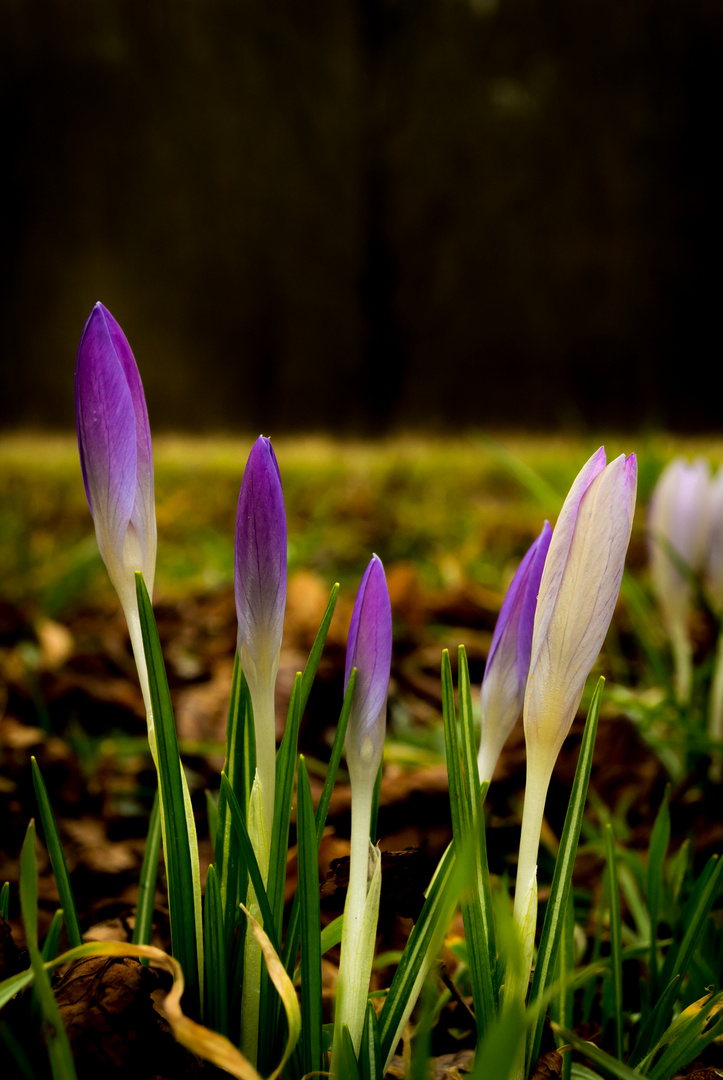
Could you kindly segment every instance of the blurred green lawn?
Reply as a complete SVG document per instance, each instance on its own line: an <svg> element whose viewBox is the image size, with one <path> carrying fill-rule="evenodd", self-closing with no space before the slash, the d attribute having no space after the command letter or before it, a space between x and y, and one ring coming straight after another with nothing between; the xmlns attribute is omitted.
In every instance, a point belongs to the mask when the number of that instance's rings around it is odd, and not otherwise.
<svg viewBox="0 0 723 1080"><path fill-rule="evenodd" d="M423 582L433 588L467 579L497 588L509 564L517 562L547 516L553 523L570 482L601 440L593 438L503 436L493 440L480 435L454 439L396 438L378 442L339 441L321 437L274 440L287 506L290 571L308 567L327 583L356 581L373 551L385 562L414 561ZM0 437L0 593L7 600L36 608L53 618L92 597L97 600L113 596L96 547L73 437L20 435ZM235 512L239 486L252 439L159 437L154 442L159 543L156 595L170 597L213 589L232 583ZM676 453L707 456L714 464L723 459L723 440L687 440L661 435L606 439L608 457L637 451L640 468L637 540L630 549L633 563L642 561L641 530L644 503L663 464Z"/></svg>

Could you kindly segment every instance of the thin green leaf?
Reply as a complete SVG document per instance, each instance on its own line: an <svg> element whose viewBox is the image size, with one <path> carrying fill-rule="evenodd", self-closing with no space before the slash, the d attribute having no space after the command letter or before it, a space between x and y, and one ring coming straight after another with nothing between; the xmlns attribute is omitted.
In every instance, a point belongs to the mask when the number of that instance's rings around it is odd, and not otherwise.
<svg viewBox="0 0 723 1080"><path fill-rule="evenodd" d="M245 816L252 781L245 782L244 767L255 768L255 740L249 690L236 652L235 657L226 731L226 750L224 770ZM244 951L240 948L240 935L234 935L239 921L239 902L246 899L245 888L239 888L241 876L245 882L246 874L240 858L238 839L228 813L225 793L221 788L218 799L218 819L214 857L224 916L224 927L227 955L232 958L234 951L234 940L241 963ZM242 973L231 964L236 976L233 981L233 990L237 995L242 982ZM234 1009L234 1015L238 1015L238 1009Z"/></svg>
<svg viewBox="0 0 723 1080"><path fill-rule="evenodd" d="M377 1016L371 1001L368 1001L359 1053L359 1071L364 1080L382 1080L383 1075L382 1070L381 1050L378 1031Z"/></svg>
<svg viewBox="0 0 723 1080"><path fill-rule="evenodd" d="M33 983L34 976L32 967L24 971L11 976L0 982L0 1010L17 994Z"/></svg>
<svg viewBox="0 0 723 1080"><path fill-rule="evenodd" d="M662 981L665 985L677 974L685 975L688 970L692 955L695 949L714 901L719 893L723 876L723 860L716 856L712 856L699 878L681 919L681 926L686 928L679 946L670 948L666 957L662 973Z"/></svg>
<svg viewBox="0 0 723 1080"><path fill-rule="evenodd" d="M475 1064L469 1080L506 1080L510 1080L519 1061L520 1041L524 1036L525 1026L525 1017L521 1002L515 998L503 1008L488 1028L479 1043L475 1056Z"/></svg>
<svg viewBox="0 0 723 1080"><path fill-rule="evenodd" d="M0 917L6 922L8 918L9 904L10 884L7 880L0 890Z"/></svg>
<svg viewBox="0 0 723 1080"><path fill-rule="evenodd" d="M39 813L52 868L58 890L61 906L64 912L69 943L73 947L83 943L75 902L60 838L45 784L35 757L31 757L32 778L38 804Z"/></svg>
<svg viewBox="0 0 723 1080"><path fill-rule="evenodd" d="M318 856L312 798L304 758L300 757L298 770L297 803L299 881L301 924L301 982L302 1036L301 1057L303 1074L322 1070L322 992Z"/></svg>
<svg viewBox="0 0 723 1080"><path fill-rule="evenodd" d="M245 859L262 916L264 928L275 951L279 953L278 939L274 925L274 921L263 881L241 809L226 775L221 773L221 787L225 792L232 824L236 831L242 853Z"/></svg>
<svg viewBox="0 0 723 1080"><path fill-rule="evenodd" d="M302 674L297 672L290 700L285 731L276 759L274 811L269 868L267 883L267 894L274 921L277 939L281 941L291 811L293 799L299 729L301 718L301 696ZM271 985L266 972L262 971L259 1009L260 1029L268 1035L259 1042L258 1068L262 1074L270 1073L277 1045L281 1044L279 1025L281 1014L281 1003L277 995L271 993Z"/></svg>
<svg viewBox="0 0 723 1080"><path fill-rule="evenodd" d="M649 1055L660 1040L667 1019L670 1015L676 998L680 989L680 981L681 977L677 975L666 988L663 994L659 997L642 1027L628 1061L629 1065L633 1068L637 1068L645 1058Z"/></svg>
<svg viewBox="0 0 723 1080"><path fill-rule="evenodd" d="M711 1041L723 1033L723 993L719 993L714 996L708 995L703 999L694 1003L678 1016L660 1041L659 1045L667 1045L665 1050L648 1072L650 1080L667 1080L700 1055Z"/></svg>
<svg viewBox="0 0 723 1080"><path fill-rule="evenodd" d="M337 1043L336 1058L332 1054L331 1063L331 1076L342 1078L346 1080L367 1080L361 1075L351 1036L348 1027L344 1025L340 1042Z"/></svg>
<svg viewBox="0 0 723 1080"><path fill-rule="evenodd" d="M200 909L200 881L197 889L193 864L195 837L189 830L181 762L167 677L151 603L142 575L136 572L136 592L149 682L158 757L157 764L166 864L170 923L173 952L185 972L187 1001L191 1012L197 1010L201 994L199 957L203 955L197 933L202 924Z"/></svg>
<svg viewBox="0 0 723 1080"><path fill-rule="evenodd" d="M345 735L348 724L356 679L356 669L353 669L348 682L333 744L324 784L315 815L317 852L320 848L333 789L344 746ZM300 937L299 916L299 896L297 891L292 904L284 946L283 961L288 972L291 972L296 962Z"/></svg>
<svg viewBox="0 0 723 1080"><path fill-rule="evenodd" d="M154 909L155 911L155 896L161 838L161 822L158 790L156 790L151 812L139 884L139 889L135 923L132 939L133 944L150 944L152 935ZM142 959L141 963L147 965L147 960Z"/></svg>
<svg viewBox="0 0 723 1080"><path fill-rule="evenodd" d="M290 822L294 788L299 727L301 718L301 699L302 675L297 672L291 696L285 732L277 755L274 811L267 893L274 918L277 937L281 936Z"/></svg>
<svg viewBox="0 0 723 1080"><path fill-rule="evenodd" d="M427 891L425 902L419 917L415 923L394 976L379 1017L379 1031L382 1054L386 1070L433 962L437 955L462 889L469 879L469 859L455 859L454 846L450 845L442 857Z"/></svg>
<svg viewBox="0 0 723 1080"><path fill-rule="evenodd" d="M606 1070L619 1080L639 1080L641 1074L631 1069L627 1065L601 1050L594 1044L583 1039L570 1029L560 1027L553 1023L552 1027L554 1032L559 1035L564 1042L569 1044L602 1069Z"/></svg>
<svg viewBox="0 0 723 1080"><path fill-rule="evenodd" d="M497 1013L498 1001L497 949L490 878L487 860L485 822L482 806L488 786L480 787L468 662L464 646L458 648L458 675L460 738L465 795L468 804L471 832L478 839L475 851L475 885L470 904L463 904L463 920L467 909L467 921L472 937L467 937L474 955L473 966L479 969L479 980L483 1001L482 1009L475 999L475 1014L485 1027Z"/></svg>
<svg viewBox="0 0 723 1080"><path fill-rule="evenodd" d="M34 978L35 991L43 1019L43 1033L54 1080L77 1080L71 1048L38 946L37 929L37 868L35 850L35 831L34 820L30 820L21 852L20 869L20 903L26 938L26 945Z"/></svg>
<svg viewBox="0 0 723 1080"><path fill-rule="evenodd" d="M206 994L204 1000L204 1022L214 1030L224 1035L228 1035L228 1012L226 955L223 922L223 912L219 888L214 866L210 864L207 873L204 906L204 938Z"/></svg>
<svg viewBox="0 0 723 1080"><path fill-rule="evenodd" d="M313 645L303 674L301 690L301 709L302 715L306 706L322 653L339 594L340 586L337 582L333 587Z"/></svg>
<svg viewBox="0 0 723 1080"><path fill-rule="evenodd" d="M575 917L572 891L570 891L564 915L555 968L555 983L558 989L551 997L549 1009L551 1019L561 1026L573 1026L574 991L572 980L575 963ZM571 1066L570 1054L564 1054L562 1061L562 1080L570 1080Z"/></svg>
<svg viewBox="0 0 723 1080"><path fill-rule="evenodd" d="M64 920L64 914L62 909L58 909L54 914L51 924L42 947L41 954L44 962L51 960L57 955L60 935Z"/></svg>
<svg viewBox="0 0 723 1080"><path fill-rule="evenodd" d="M320 942L321 950L322 955L341 942L343 923L343 914L337 917L322 930Z"/></svg>
<svg viewBox="0 0 723 1080"><path fill-rule="evenodd" d="M568 896L570 892L575 859L578 846L593 758L604 678L597 683L590 705L579 754L578 762L554 871L549 900L547 904L530 996L530 1005L544 993L552 977ZM544 1020L544 1015L539 1015L535 1024L531 1030L527 1056L527 1066L539 1056Z"/></svg>
<svg viewBox="0 0 723 1080"><path fill-rule="evenodd" d="M655 820L651 834L648 851L647 888L647 898L651 927L649 967L650 994L651 1002L658 998L659 988L657 929L659 920L665 861L670 838L671 826L669 809L670 785L667 784L664 797Z"/></svg>
<svg viewBox="0 0 723 1080"><path fill-rule="evenodd" d="M613 994L613 1009L615 1054L618 1059L623 1059L623 1025L624 1021L622 979L622 943L620 897L618 887L617 865L612 826L607 823L604 834L608 869L609 893L611 964L611 982Z"/></svg>
<svg viewBox="0 0 723 1080"><path fill-rule="evenodd" d="M478 826L479 780L471 724L471 707L465 653L459 649L460 707L462 735L458 732L452 675L448 651L444 650L442 658L442 687L444 731L453 833L457 847L469 846L473 869L472 890L462 897L462 913L468 949L468 960L479 1036L496 1014L496 980L493 975L489 947L489 935L492 931L486 895L479 840L481 830ZM472 761L469 752L470 742L472 746Z"/></svg>

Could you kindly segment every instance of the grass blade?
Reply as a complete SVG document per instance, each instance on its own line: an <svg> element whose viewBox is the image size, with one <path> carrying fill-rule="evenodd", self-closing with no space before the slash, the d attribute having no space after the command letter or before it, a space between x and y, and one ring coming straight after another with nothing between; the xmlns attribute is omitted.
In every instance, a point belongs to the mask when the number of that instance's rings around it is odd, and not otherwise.
<svg viewBox="0 0 723 1080"><path fill-rule="evenodd" d="M688 972L691 959L714 901L720 891L723 875L723 860L716 856L712 856L696 883L693 893L683 912L680 923L685 930L679 947L671 946L665 960L661 977L664 984L679 974L683 976Z"/></svg>
<svg viewBox="0 0 723 1080"><path fill-rule="evenodd" d="M569 1029L560 1027L553 1022L552 1026L553 1030L563 1041L579 1051L597 1066L619 1080L639 1080L641 1074L615 1058L601 1050L594 1044L585 1040Z"/></svg>
<svg viewBox="0 0 723 1080"><path fill-rule="evenodd" d="M237 652L235 657L226 731L226 751L224 769L244 815L248 805L251 783L255 770L255 738L253 730L253 718L248 687L240 666ZM238 923L239 901L245 898L245 889L240 890L239 885L242 870L237 835L230 820L225 793L222 787L218 797L218 817L214 858L223 911L227 956L232 958L235 932ZM242 980L234 978L234 988L237 993ZM234 1008L234 1016L239 1012Z"/></svg>
<svg viewBox="0 0 723 1080"><path fill-rule="evenodd" d="M20 903L26 938L26 945L34 978L35 990L43 1018L43 1030L49 1059L54 1080L77 1080L72 1053L68 1039L50 983L50 979L38 947L37 926L37 867L35 849L35 826L32 818L27 829L21 853L20 866Z"/></svg>
<svg viewBox="0 0 723 1080"><path fill-rule="evenodd" d="M159 796L156 791L149 821L149 825L140 877L138 900L132 940L133 944L150 944L152 933L155 904L155 895L161 838L161 826Z"/></svg>
<svg viewBox="0 0 723 1080"><path fill-rule="evenodd" d="M610 975L612 990L615 1056L621 1061L623 1056L623 1021L622 958L621 913L617 866L612 826L608 823L605 827L604 834L608 871L609 893L609 916L611 959L611 970Z"/></svg>
<svg viewBox="0 0 723 1080"><path fill-rule="evenodd" d="M553 993L550 1003L550 1018L563 1027L573 1026L574 990L572 983L575 960L575 951L574 928L575 918L572 891L570 891L564 916L555 969L555 981L558 986L557 993ZM569 1054L564 1054L562 1065L562 1080L570 1080L571 1063Z"/></svg>
<svg viewBox="0 0 723 1080"><path fill-rule="evenodd" d="M207 870L204 912L204 938L206 993L204 1001L204 1015L205 1023L214 1030L224 1035L228 1035L228 1016L227 973L222 904L215 868L211 864Z"/></svg>
<svg viewBox="0 0 723 1080"><path fill-rule="evenodd" d="M543 925L530 997L530 1005L545 992L552 978L565 913L571 886L574 863L582 825L584 809L592 765L604 678L597 683L590 705L579 754L578 762L563 830ZM544 1023L544 1014L540 1014L531 1030L528 1047L527 1066L538 1057Z"/></svg>
<svg viewBox="0 0 723 1080"><path fill-rule="evenodd" d="M359 1052L359 1071L364 1080L383 1080L381 1051L376 1013L371 1002L368 1002L365 1016L365 1020Z"/></svg>
<svg viewBox="0 0 723 1080"><path fill-rule="evenodd" d="M58 909L54 914L51 924L42 947L41 954L44 962L54 959L57 954L60 935L64 920L64 914L62 909Z"/></svg>
<svg viewBox="0 0 723 1080"><path fill-rule="evenodd" d="M202 949L197 933L202 925L200 907L200 885L192 863L198 859L195 826L188 816L183 777L169 688L156 625L149 596L142 575L136 572L136 588L144 651L147 665L157 749L157 764L167 877L169 911L173 951L184 972L189 1012L195 1012L200 1005Z"/></svg>
<svg viewBox="0 0 723 1080"><path fill-rule="evenodd" d="M324 784L315 815L317 853L321 844L332 793L343 750L346 731L348 724L356 679L356 669L353 669L348 682L336 731ZM295 967L300 938L299 919L299 895L297 891L292 904L284 945L283 960L288 973Z"/></svg>
<svg viewBox="0 0 723 1080"><path fill-rule="evenodd" d="M294 789L299 728L301 717L301 692L303 677L297 672L291 696L285 733L277 755L274 814L267 891L277 934L280 940L281 933L290 823Z"/></svg>
<svg viewBox="0 0 723 1080"><path fill-rule="evenodd" d="M322 1069L322 1001L320 916L318 855L312 799L304 757L299 760L297 794L298 853L301 930L301 998L303 1038L301 1048L302 1073L305 1075ZM339 939L343 917L339 918Z"/></svg>
<svg viewBox="0 0 723 1080"><path fill-rule="evenodd" d="M302 715L306 706L322 653L339 594L340 586L337 582L333 587L313 645L303 674L301 690L301 711Z"/></svg>
<svg viewBox="0 0 723 1080"><path fill-rule="evenodd" d="M678 1016L660 1041L661 1045L668 1044L665 1050L649 1071L650 1080L667 1080L702 1053L706 1046L723 1032L723 1013L721 1009L723 993L719 993L714 996L708 995L691 1005Z"/></svg>
<svg viewBox="0 0 723 1080"><path fill-rule="evenodd" d="M426 899L419 917L415 923L392 981L379 1017L379 1033L383 1061L386 1069L440 947L452 917L461 889L470 875L464 859L456 860L454 845L450 845L442 857L428 889Z"/></svg>
<svg viewBox="0 0 723 1080"><path fill-rule="evenodd" d="M40 819L60 899L60 904L64 912L69 943L72 948L83 943L75 902L60 838L45 784L35 757L31 757L32 778L38 804Z"/></svg>
<svg viewBox="0 0 723 1080"><path fill-rule="evenodd" d="M659 984L657 930L659 921L665 860L670 838L671 826L669 809L670 785L668 785L652 829L648 851L647 890L647 898L651 929L651 938L649 964L650 1000L655 1002L659 995Z"/></svg>
<svg viewBox="0 0 723 1080"><path fill-rule="evenodd" d="M5 922L8 919L9 907L10 881L6 881L0 890L0 916Z"/></svg>
<svg viewBox="0 0 723 1080"><path fill-rule="evenodd" d="M471 703L466 700L469 691L468 680L465 687L466 660L463 652L460 648L460 707L462 734L460 746L451 667L448 650L442 653L442 686L444 731L453 833L456 847L469 849L473 867L472 890L462 897L462 912L466 939L468 943L468 960L479 1037L496 1015L496 981L493 977L490 961L488 932L492 921L484 917L487 913L479 837L481 831L477 826L479 795L479 781L475 754L471 763L469 757L469 734L467 729L471 722Z"/></svg>
<svg viewBox="0 0 723 1080"><path fill-rule="evenodd" d="M636 1068L649 1055L660 1040L666 1020L670 1015L676 998L680 989L680 976L676 976L658 999L647 1020L642 1027L628 1061L631 1068Z"/></svg>
<svg viewBox="0 0 723 1080"><path fill-rule="evenodd" d="M244 911L262 951L269 975L281 999L286 1015L288 1038L281 1061L268 1080L275 1080L281 1074L286 1063L298 1042L301 1030L301 1014L295 989L278 955L277 951L260 925L244 906Z"/></svg>
<svg viewBox="0 0 723 1080"><path fill-rule="evenodd" d="M244 816L226 775L221 773L221 786L225 791L232 824L236 832L239 842L241 851L246 863L262 916L264 927L268 928L267 933L275 952L279 953L278 938L275 930L273 916L251 841L248 833Z"/></svg>
<svg viewBox="0 0 723 1080"><path fill-rule="evenodd" d="M521 1002L514 998L499 1014L486 1031L479 1043L470 1080L489 1080L493 1077L497 1080L510 1080L518 1060L520 1039L524 1037L525 1019Z"/></svg>

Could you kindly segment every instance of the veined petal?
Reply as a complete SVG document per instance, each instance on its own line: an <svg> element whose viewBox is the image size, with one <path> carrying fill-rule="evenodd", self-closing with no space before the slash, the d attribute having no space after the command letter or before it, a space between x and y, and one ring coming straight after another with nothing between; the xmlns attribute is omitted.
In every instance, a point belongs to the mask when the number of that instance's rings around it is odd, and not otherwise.
<svg viewBox="0 0 723 1080"><path fill-rule="evenodd" d="M573 529L564 531L561 538L567 555L562 562L556 550L557 526L553 535L541 583L533 639L531 668L525 704L525 731L530 755L535 759L539 749L545 760L554 760L575 715L587 677L601 648L610 623L620 587L635 505L637 466L635 456L621 456L594 475L579 498L574 484L571 492L576 502ZM552 558L554 571L547 575Z"/></svg>
<svg viewBox="0 0 723 1080"><path fill-rule="evenodd" d="M508 653L518 678L524 683L529 667L534 621L540 583L552 535L551 525L546 521L540 534L533 543L520 564L504 599L495 628L485 671L485 678L504 653Z"/></svg>
<svg viewBox="0 0 723 1080"><path fill-rule="evenodd" d="M561 584L574 534L581 501L593 480L602 472L606 465L605 447L600 447L585 465L576 478L564 503L554 530L554 539L550 546L545 564L541 589L536 612L531 655L531 668L535 665L553 613L558 591Z"/></svg>
<svg viewBox="0 0 723 1080"><path fill-rule="evenodd" d="M500 752L522 710L529 669L534 620L540 582L552 534L549 522L545 522L542 532L531 546L521 563L506 594L496 625L486 665L481 691L481 738L478 759L481 779L491 779Z"/></svg>
<svg viewBox="0 0 723 1080"><path fill-rule="evenodd" d="M245 652L257 667L277 663L282 638L287 582L287 535L284 502L278 465L269 439L261 436L254 445L249 456L239 495L236 529L235 564L235 593L238 622L239 653Z"/></svg>
<svg viewBox="0 0 723 1080"><path fill-rule="evenodd" d="M348 636L345 677L345 689L353 668L358 669L346 741L347 760L352 757L361 761L375 774L382 755L386 716L386 703L391 665L392 633L391 608L385 575L381 561L374 554L364 574L358 591Z"/></svg>

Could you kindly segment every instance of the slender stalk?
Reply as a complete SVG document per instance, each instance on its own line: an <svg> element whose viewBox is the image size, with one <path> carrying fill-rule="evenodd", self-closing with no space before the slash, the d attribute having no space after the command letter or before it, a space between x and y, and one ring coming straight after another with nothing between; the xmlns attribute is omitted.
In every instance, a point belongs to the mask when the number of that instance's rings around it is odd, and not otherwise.
<svg viewBox="0 0 723 1080"><path fill-rule="evenodd" d="M339 1061L344 1027L348 1027L355 1053L359 1051L362 1034L374 948L366 949L361 945L368 934L365 918L370 872L374 849L370 843L370 830L373 783L362 782L354 791L351 831L349 883L344 911L339 975L336 992L336 1006L332 1062Z"/></svg>
<svg viewBox="0 0 723 1080"><path fill-rule="evenodd" d="M244 949L244 976L241 1009L241 1052L255 1067L258 1059L259 1015L260 1011L262 949L248 923ZM265 825L260 778L257 769L256 780L252 790L248 818L248 831L264 885L268 879L270 852L270 838ZM249 882L247 908L251 916L259 923L262 919L261 909L253 885Z"/></svg>

